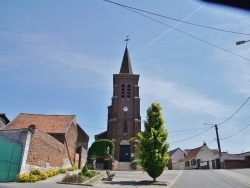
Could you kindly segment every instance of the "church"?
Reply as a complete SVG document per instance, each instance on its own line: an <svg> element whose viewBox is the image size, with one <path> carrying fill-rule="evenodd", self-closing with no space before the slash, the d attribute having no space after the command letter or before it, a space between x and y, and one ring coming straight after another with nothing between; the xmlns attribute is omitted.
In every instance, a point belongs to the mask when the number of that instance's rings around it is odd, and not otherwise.
<svg viewBox="0 0 250 188"><path fill-rule="evenodd" d="M133 72L127 45L126 46L119 74L113 74L113 95L111 99L112 101L110 106L108 106L107 125L107 131L106 131L94 136L96 140L101 139L108 139L112 140L115 146L115 152L114 157L120 162L130 162L134 159L135 149L133 141L130 141L131 138L137 135L137 133L141 132L141 125L140 106L139 87L138 83L140 74L134 74Z"/></svg>

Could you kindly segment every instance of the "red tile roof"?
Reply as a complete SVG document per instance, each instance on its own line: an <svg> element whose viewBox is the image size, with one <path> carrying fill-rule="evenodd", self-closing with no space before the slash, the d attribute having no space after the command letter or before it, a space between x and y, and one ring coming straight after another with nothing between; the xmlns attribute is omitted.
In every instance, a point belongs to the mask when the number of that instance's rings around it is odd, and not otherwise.
<svg viewBox="0 0 250 188"><path fill-rule="evenodd" d="M72 122L76 123L75 120L75 115L50 115L34 114L30 114L20 113L19 115L4 128L4 130L9 130L16 129L27 128L31 125L35 125L36 127L37 128L45 132L50 133L66 133L68 129Z"/></svg>
<svg viewBox="0 0 250 188"><path fill-rule="evenodd" d="M199 151L200 151L201 147L199 147L194 149L193 149L189 151L188 155L185 157L183 161L187 161L195 158Z"/></svg>

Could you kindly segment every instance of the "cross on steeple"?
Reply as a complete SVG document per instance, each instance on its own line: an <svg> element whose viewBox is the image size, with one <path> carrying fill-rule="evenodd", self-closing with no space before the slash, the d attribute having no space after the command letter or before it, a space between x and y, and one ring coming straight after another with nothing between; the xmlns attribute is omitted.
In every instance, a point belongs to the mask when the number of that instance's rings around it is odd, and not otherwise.
<svg viewBox="0 0 250 188"><path fill-rule="evenodd" d="M126 45L127 47L128 42L130 39L129 40L129 35L125 36L128 38L123 41L126 41Z"/></svg>

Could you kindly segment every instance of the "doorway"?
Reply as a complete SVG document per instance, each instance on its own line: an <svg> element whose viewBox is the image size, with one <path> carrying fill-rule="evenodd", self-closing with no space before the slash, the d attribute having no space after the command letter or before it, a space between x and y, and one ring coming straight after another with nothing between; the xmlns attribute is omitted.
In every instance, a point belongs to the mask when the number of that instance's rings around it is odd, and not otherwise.
<svg viewBox="0 0 250 188"><path fill-rule="evenodd" d="M120 145L120 154L119 161L122 162L130 162L130 145Z"/></svg>

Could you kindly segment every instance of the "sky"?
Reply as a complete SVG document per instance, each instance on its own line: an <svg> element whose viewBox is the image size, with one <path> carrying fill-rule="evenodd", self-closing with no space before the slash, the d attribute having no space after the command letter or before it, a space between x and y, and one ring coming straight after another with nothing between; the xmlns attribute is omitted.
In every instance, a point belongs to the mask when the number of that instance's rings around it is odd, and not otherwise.
<svg viewBox="0 0 250 188"><path fill-rule="evenodd" d="M1 90L0 113L4 113L11 121L20 113L45 114L57 114L76 115L77 122L90 137L89 146L94 140L94 136L106 130L107 116L107 106L111 105L111 100L113 92L113 74L118 74L126 45L124 40L129 36L128 48L134 74L140 74L139 87L140 85L141 115L142 120L146 120L146 109L154 102L161 102L163 116L166 122L165 126L169 133L168 140L171 150L179 147L183 150L200 147L205 141L210 149L217 149L216 134L213 125L218 124L219 135L221 139L221 150L231 153L238 153L250 151L250 100L246 100L250 97L250 42L236 46L235 42L241 40L250 40L250 12L228 7L205 3L198 0L156 0L114 0L114 2L157 14L166 17L161 17L143 12L134 11L102 0L65 0L55 1L43 0L38 1L0 0L0 70ZM221 31L207 28L207 27L220 29ZM206 27L195 26L195 24L201 25ZM142 131L144 126L142 121ZM180 20L191 23L185 23Z"/></svg>

